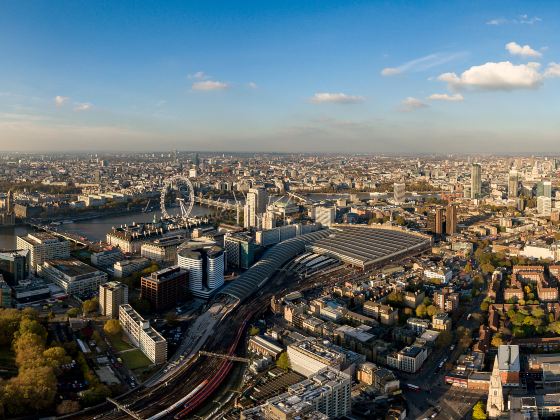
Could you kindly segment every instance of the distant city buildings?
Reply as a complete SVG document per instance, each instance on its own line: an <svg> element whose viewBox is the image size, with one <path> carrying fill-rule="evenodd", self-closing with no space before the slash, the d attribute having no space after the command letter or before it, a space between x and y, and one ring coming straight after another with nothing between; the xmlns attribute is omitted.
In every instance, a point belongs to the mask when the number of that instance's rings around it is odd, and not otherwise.
<svg viewBox="0 0 560 420"><path fill-rule="evenodd" d="M482 193L482 188L481 167L479 163L473 163L471 167L471 177L470 194L470 198L475 199L480 198Z"/></svg>

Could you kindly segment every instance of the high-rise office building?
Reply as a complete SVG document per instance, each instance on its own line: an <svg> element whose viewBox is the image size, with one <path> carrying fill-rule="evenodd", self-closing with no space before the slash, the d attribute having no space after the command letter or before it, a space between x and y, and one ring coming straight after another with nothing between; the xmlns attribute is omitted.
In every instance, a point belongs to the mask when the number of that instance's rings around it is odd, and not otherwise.
<svg viewBox="0 0 560 420"><path fill-rule="evenodd" d="M511 198L516 198L518 195L519 178L519 174L517 170L512 170L509 172L508 183L508 197Z"/></svg>
<svg viewBox="0 0 560 420"><path fill-rule="evenodd" d="M119 306L128 303L128 288L126 284L115 281L111 281L100 286L99 291L99 307L101 315L113 318L117 318L119 313Z"/></svg>
<svg viewBox="0 0 560 420"><path fill-rule="evenodd" d="M152 308L157 311L174 306L185 298L188 284L188 272L177 266L172 266L155 272L147 276L141 278L141 297L149 301Z"/></svg>
<svg viewBox="0 0 560 420"><path fill-rule="evenodd" d="M189 289L194 296L204 298L208 298L220 287L224 284L225 256L222 248L212 243L201 243L191 242L177 252L178 266L188 271L189 282L188 283Z"/></svg>
<svg viewBox="0 0 560 420"><path fill-rule="evenodd" d="M405 201L406 186L405 183L394 183L394 200L396 204L404 203Z"/></svg>
<svg viewBox="0 0 560 420"><path fill-rule="evenodd" d="M473 163L471 167L471 199L481 198L482 189L481 172L481 168L480 164Z"/></svg>
<svg viewBox="0 0 560 420"><path fill-rule="evenodd" d="M449 203L446 210L446 234L448 235L452 235L456 233L457 233L457 208L453 203Z"/></svg>
<svg viewBox="0 0 560 420"><path fill-rule="evenodd" d="M28 258L29 250L22 250L20 251L0 252L0 275L2 275L7 284L13 286L17 285L21 281L27 279L29 275L29 263Z"/></svg>
<svg viewBox="0 0 560 420"><path fill-rule="evenodd" d="M262 214L266 211L267 201L267 191L263 188L250 188L247 194L246 202L244 210L244 227L247 228L253 227L260 228Z"/></svg>
<svg viewBox="0 0 560 420"><path fill-rule="evenodd" d="M538 182L537 184L536 195L538 197L542 197L540 196L551 198L552 196L552 188L551 181L545 180Z"/></svg>

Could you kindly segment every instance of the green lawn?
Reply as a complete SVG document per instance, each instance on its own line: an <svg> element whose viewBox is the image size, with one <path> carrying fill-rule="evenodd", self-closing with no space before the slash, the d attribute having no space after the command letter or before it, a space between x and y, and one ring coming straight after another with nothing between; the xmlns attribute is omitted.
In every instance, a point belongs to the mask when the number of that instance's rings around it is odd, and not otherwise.
<svg viewBox="0 0 560 420"><path fill-rule="evenodd" d="M118 352L130 349L134 346L132 346L123 340L122 336L118 335L114 336L107 335L110 341L113 348Z"/></svg>
<svg viewBox="0 0 560 420"><path fill-rule="evenodd" d="M149 366L152 362L138 349L134 350L125 352L118 355L123 361L124 364L131 370L143 368Z"/></svg>

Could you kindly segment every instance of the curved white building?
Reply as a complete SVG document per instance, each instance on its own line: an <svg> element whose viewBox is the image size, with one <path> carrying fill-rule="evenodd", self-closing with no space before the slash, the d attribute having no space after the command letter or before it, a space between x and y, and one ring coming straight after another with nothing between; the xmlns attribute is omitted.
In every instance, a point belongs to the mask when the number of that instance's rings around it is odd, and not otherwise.
<svg viewBox="0 0 560 420"><path fill-rule="evenodd" d="M189 289L194 296L205 298L209 298L214 292L224 284L225 256L223 249L220 247L211 243L201 243L191 242L177 252L177 262L179 266L189 272Z"/></svg>

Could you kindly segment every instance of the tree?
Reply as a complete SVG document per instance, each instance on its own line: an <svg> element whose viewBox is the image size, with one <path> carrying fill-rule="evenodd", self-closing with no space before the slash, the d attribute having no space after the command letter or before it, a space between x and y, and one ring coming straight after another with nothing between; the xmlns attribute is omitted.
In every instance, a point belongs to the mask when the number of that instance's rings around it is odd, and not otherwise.
<svg viewBox="0 0 560 420"><path fill-rule="evenodd" d="M48 349L43 352L43 356L46 360L48 364L54 368L59 368L62 364L70 363L70 357L66 353L65 349L62 347L56 346Z"/></svg>
<svg viewBox="0 0 560 420"><path fill-rule="evenodd" d="M290 366L290 362L288 357L287 352L282 352L278 358L276 362L276 366L282 369L287 370Z"/></svg>
<svg viewBox="0 0 560 420"><path fill-rule="evenodd" d="M106 321L103 328L104 332L109 335L114 336L118 335L122 332L122 328L118 320L116 319L111 319L107 321Z"/></svg>
<svg viewBox="0 0 560 420"><path fill-rule="evenodd" d="M443 348L445 348L451 345L453 338L452 333L449 331L441 331L437 339L437 343L438 347Z"/></svg>
<svg viewBox="0 0 560 420"><path fill-rule="evenodd" d="M420 304L416 309L416 313L417 317L422 318L423 318L426 316L427 312L426 305L422 304Z"/></svg>
<svg viewBox="0 0 560 420"><path fill-rule="evenodd" d="M494 334L493 339L492 337L491 345L496 348L503 344L503 340L500 334Z"/></svg>
<svg viewBox="0 0 560 420"><path fill-rule="evenodd" d="M433 305L431 305L426 308L426 312L429 317L432 317L439 312L439 308Z"/></svg>
<svg viewBox="0 0 560 420"><path fill-rule="evenodd" d="M472 418L474 420L486 420L488 417L485 411L485 407L483 402L479 401L474 405L473 409Z"/></svg>
<svg viewBox="0 0 560 420"><path fill-rule="evenodd" d="M79 308L70 308L67 312L67 316L70 318L74 318L78 316L80 313L81 312Z"/></svg>
<svg viewBox="0 0 560 420"><path fill-rule="evenodd" d="M86 316L98 310L99 302L98 298L93 298L83 302L82 306L83 312Z"/></svg>
<svg viewBox="0 0 560 420"><path fill-rule="evenodd" d="M56 409L57 415L61 416L73 413L79 411L81 407L78 401L68 400L63 400L57 407Z"/></svg>
<svg viewBox="0 0 560 420"><path fill-rule="evenodd" d="M494 272L495 268L490 262L481 265L481 269L485 274L489 274Z"/></svg>
<svg viewBox="0 0 560 420"><path fill-rule="evenodd" d="M489 306L489 302L485 301L483 301L480 305L480 307L481 311L486 312L488 311Z"/></svg>
<svg viewBox="0 0 560 420"><path fill-rule="evenodd" d="M259 334L260 330L257 326L251 326L249 330L249 335L254 336L258 334Z"/></svg>

